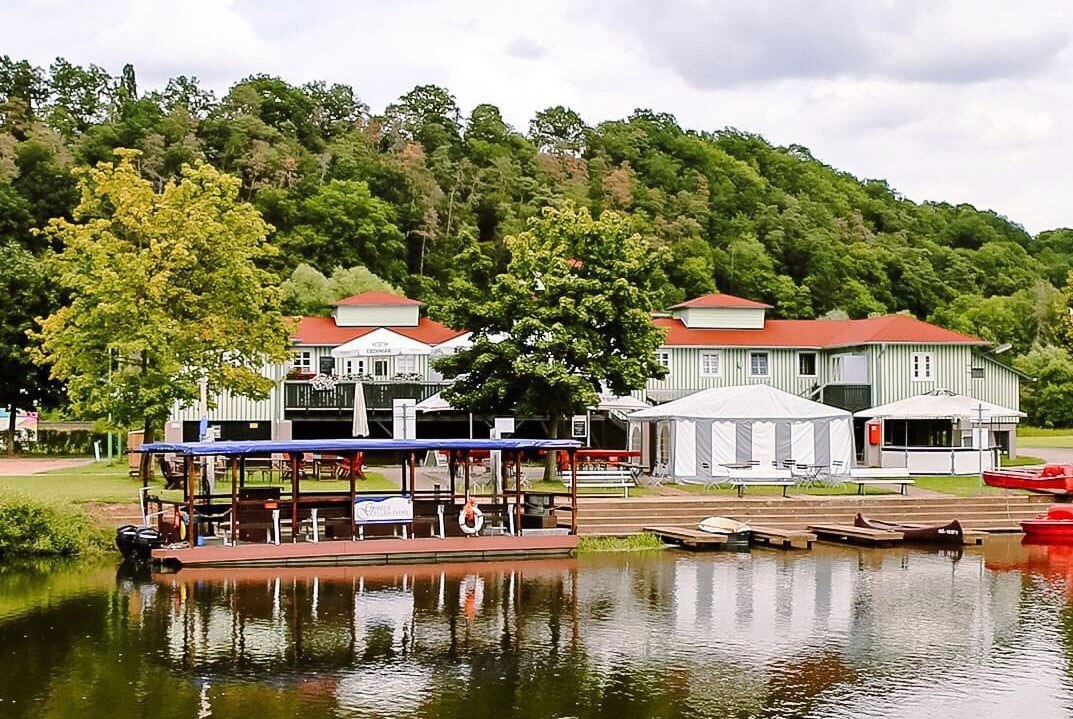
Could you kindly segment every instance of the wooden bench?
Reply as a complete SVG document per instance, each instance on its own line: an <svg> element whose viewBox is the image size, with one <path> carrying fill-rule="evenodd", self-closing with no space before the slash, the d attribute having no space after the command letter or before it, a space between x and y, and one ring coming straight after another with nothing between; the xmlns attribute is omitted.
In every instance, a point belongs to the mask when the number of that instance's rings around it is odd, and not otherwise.
<svg viewBox="0 0 1073 719"><path fill-rule="evenodd" d="M786 549L810 549L817 538L815 534L801 530L792 530L769 527L750 525L751 532L750 537L750 544L762 544L770 547Z"/></svg>
<svg viewBox="0 0 1073 719"><path fill-rule="evenodd" d="M782 487L782 497L788 497L788 489L797 485L796 481L785 479L757 479L731 478L726 483L737 489L737 494L739 498L744 496L745 487L756 486L773 486Z"/></svg>
<svg viewBox="0 0 1073 719"><path fill-rule="evenodd" d="M855 478L851 478L846 481L857 486L857 495L863 495L866 486L891 486L896 485L900 486L900 493L904 495L907 491L907 486L915 484L914 480L906 478L891 479L875 478L876 479Z"/></svg>
<svg viewBox="0 0 1073 719"><path fill-rule="evenodd" d="M628 492L630 488L636 487L636 482L630 468L626 466L610 467L603 469L580 469L576 471L577 489L588 488L605 488L622 489L624 498L628 498ZM563 481L567 488L570 489L572 480L572 474L566 471L563 475Z"/></svg>
<svg viewBox="0 0 1073 719"><path fill-rule="evenodd" d="M840 524L817 524L808 526L808 530L822 539L839 542L852 542L876 545L888 545L900 542L905 538L902 532L873 529Z"/></svg>

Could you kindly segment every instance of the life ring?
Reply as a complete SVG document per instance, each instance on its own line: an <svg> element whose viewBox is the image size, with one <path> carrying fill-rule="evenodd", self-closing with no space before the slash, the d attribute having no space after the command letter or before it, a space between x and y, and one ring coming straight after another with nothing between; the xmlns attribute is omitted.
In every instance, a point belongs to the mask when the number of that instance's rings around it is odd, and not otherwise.
<svg viewBox="0 0 1073 719"><path fill-rule="evenodd" d="M464 534L471 536L479 534L484 525L483 513L479 508L475 499L469 499L463 506L460 512L458 521L460 527Z"/></svg>

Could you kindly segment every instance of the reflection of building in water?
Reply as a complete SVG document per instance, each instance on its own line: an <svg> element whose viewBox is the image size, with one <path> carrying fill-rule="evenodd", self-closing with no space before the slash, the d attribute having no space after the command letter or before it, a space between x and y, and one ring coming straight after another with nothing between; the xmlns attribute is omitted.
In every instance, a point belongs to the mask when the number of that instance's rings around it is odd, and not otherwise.
<svg viewBox="0 0 1073 719"><path fill-rule="evenodd" d="M1017 574L986 571L981 553L818 549L814 552L607 557L494 564L397 567L230 570L222 575L202 569L157 578L155 588L137 587L141 621L160 624L170 663L203 676L243 674L285 683L316 674L326 702L348 714L396 715L429 712L430 698L525 681L555 686L565 705L548 706L547 714L566 713L582 692L597 692L646 702L658 696L697 716L758 714L764 706L795 704L798 714L819 713L825 701L860 687L885 687L884 700L953 685L970 658L976 665L1015 640L1023 629L1021 583Z"/></svg>

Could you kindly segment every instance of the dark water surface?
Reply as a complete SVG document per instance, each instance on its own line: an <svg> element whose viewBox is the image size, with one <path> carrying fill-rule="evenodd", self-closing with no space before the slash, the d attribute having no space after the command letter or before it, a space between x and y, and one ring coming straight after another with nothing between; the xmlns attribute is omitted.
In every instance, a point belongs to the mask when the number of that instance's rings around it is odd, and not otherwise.
<svg viewBox="0 0 1073 719"><path fill-rule="evenodd" d="M515 563L372 568L205 570L130 579L109 565L56 565L0 570L0 717L154 718L165 717L460 717L602 717L624 719L643 717L1067 717L1073 714L1073 547L1021 547L1017 540L997 539L984 548L962 552L822 548L810 553L628 554Z"/></svg>

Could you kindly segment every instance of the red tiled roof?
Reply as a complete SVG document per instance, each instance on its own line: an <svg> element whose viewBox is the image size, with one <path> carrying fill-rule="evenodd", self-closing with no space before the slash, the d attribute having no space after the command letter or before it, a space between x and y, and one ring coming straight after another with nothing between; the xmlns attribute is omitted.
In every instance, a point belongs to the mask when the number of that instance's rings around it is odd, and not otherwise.
<svg viewBox="0 0 1073 719"><path fill-rule="evenodd" d="M745 308L770 309L771 305L723 293L710 293L675 305L670 309L701 308Z"/></svg>
<svg viewBox="0 0 1073 719"><path fill-rule="evenodd" d="M374 326L348 327L336 325L333 317L300 317L298 321L298 325L291 338L295 343L303 345L329 345L336 346L365 335L379 328ZM451 329L440 323L421 316L416 327L389 326L385 328L407 337L427 344L435 345L465 333Z"/></svg>
<svg viewBox="0 0 1073 719"><path fill-rule="evenodd" d="M424 303L391 292L381 291L368 291L345 298L333 303L334 306L419 306Z"/></svg>
<svg viewBox="0 0 1073 719"><path fill-rule="evenodd" d="M983 340L937 326L906 315L889 315L881 317L856 320L767 320L763 329L716 329L688 328L679 320L672 318L654 318L654 324L667 329L666 346L731 346L828 348L881 343L956 344L987 345Z"/></svg>

